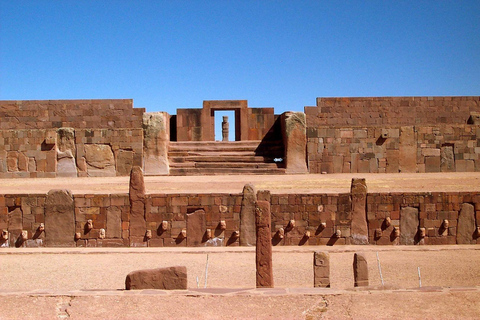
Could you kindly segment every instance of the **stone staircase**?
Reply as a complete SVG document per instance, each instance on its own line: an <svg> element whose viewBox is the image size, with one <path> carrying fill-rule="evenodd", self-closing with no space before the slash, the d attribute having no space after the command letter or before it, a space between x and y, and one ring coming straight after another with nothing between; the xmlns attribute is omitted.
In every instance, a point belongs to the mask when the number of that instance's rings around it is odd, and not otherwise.
<svg viewBox="0 0 480 320"><path fill-rule="evenodd" d="M284 151L282 141L234 141L230 142L208 141L170 142L168 154L170 169L170 175L200 175L233 174L284 174L285 172L283 161L275 162L283 158Z"/></svg>

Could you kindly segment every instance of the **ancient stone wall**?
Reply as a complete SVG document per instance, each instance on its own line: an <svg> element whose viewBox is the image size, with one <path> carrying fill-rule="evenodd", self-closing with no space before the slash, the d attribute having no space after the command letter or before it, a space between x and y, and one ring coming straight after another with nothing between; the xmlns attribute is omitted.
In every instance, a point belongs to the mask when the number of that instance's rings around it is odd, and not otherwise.
<svg viewBox="0 0 480 320"><path fill-rule="evenodd" d="M188 246L189 235L199 240L198 246L239 246L240 215L243 194L147 194L145 200L145 237L130 236L131 208L129 194L73 194L75 231L71 236L71 245L92 247L121 246ZM480 193L449 193L440 192L436 193L367 193L366 208L368 231L368 244L393 245L413 244L422 245L480 243ZM352 233L354 221L352 217L352 202L350 194L268 194L264 192L258 195L258 199L270 199L272 245L339 245L352 244ZM46 195L0 195L0 229L9 233L9 238L0 242L0 246L21 247L45 246L45 232L40 231L43 223L45 229L60 227L63 223L58 219L54 220L58 225L52 225L46 219ZM196 230L194 226L188 226L188 216L202 212L202 230ZM26 231L26 238L22 241L22 231Z"/></svg>
<svg viewBox="0 0 480 320"><path fill-rule="evenodd" d="M14 101L0 101L0 130L21 129L46 129L66 127L79 128L141 128L142 124L142 116L145 111L145 108L133 108L133 100L129 99L102 99L100 100L36 100Z"/></svg>
<svg viewBox="0 0 480 320"><path fill-rule="evenodd" d="M143 140L142 119L145 109L134 109L132 100L56 100L34 101L0 101L0 178L56 177L105 176L128 175L133 165L143 165Z"/></svg>
<svg viewBox="0 0 480 320"><path fill-rule="evenodd" d="M133 165L142 165L143 159L143 129L64 129L34 129L0 130L0 178L49 178L59 176L105 176L128 175Z"/></svg>
<svg viewBox="0 0 480 320"><path fill-rule="evenodd" d="M377 125L388 126L409 126L427 124L466 124L471 112L480 110L480 97L476 96L468 97L376 97L328 98L317 98L316 106L304 108L307 116L307 127L327 126L331 125L347 127L352 126L373 126Z"/></svg>
<svg viewBox="0 0 480 320"><path fill-rule="evenodd" d="M382 127L376 126L339 126L334 127L330 126L307 127L307 148L309 169L310 173L387 173L410 172L471 172L480 170L480 145L477 144L480 137L480 126L465 124L445 125L389 126Z"/></svg>

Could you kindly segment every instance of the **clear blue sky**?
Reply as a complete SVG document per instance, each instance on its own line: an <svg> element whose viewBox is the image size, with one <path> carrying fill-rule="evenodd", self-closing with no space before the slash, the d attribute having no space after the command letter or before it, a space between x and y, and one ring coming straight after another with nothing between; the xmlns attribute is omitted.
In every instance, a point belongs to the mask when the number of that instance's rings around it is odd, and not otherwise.
<svg viewBox="0 0 480 320"><path fill-rule="evenodd" d="M166 111L174 115L176 108L201 107L203 100L230 99L247 99L252 107L275 107L276 114L288 110L303 111L304 105L315 105L315 97L350 96L480 95L480 1L398 1L394 0L334 1L228 1L166 1L128 0L105 1L70 0L44 1L0 0L0 100L58 99L133 98L136 107L144 107L149 111Z"/></svg>

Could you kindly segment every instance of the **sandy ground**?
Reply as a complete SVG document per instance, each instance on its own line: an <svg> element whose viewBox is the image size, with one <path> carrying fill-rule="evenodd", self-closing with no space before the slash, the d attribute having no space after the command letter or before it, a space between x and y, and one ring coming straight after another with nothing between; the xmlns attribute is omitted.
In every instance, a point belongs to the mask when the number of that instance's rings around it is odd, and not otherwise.
<svg viewBox="0 0 480 320"><path fill-rule="evenodd" d="M94 248L63 249L59 248L31 249L0 249L0 319L56 319L69 317L73 319L256 319L395 319L401 318L424 319L474 319L480 317L480 246L466 246L435 246L428 247L410 246L394 247L360 246L324 247L289 247L275 248L273 257L275 289L262 291L254 290L255 282L255 259L254 248L125 248L108 249ZM153 290L138 293L123 290L125 277L132 270L177 265L187 265L189 288L194 289L204 286L207 255L208 259L207 291L212 288L230 288L237 293L203 294L193 291L169 293ZM331 274L331 289L312 290L313 280L312 262L314 249L330 252ZM370 289L353 292L353 254L356 250L365 252L369 265ZM382 288L376 253L379 257L385 286ZM420 267L422 286L420 291L417 267Z"/></svg>
<svg viewBox="0 0 480 320"><path fill-rule="evenodd" d="M352 177L362 177L367 179L368 192L411 192L428 191L432 192L441 191L480 191L480 172L468 172L466 173L390 174L323 174L285 175L229 175L207 176L151 176L145 177L146 189L148 193L240 193L247 182L255 185L257 189L265 189L275 193L336 193L349 192ZM0 179L0 194L46 193L52 189L69 189L75 194L101 193L105 194L114 193L128 193L128 177L91 178L15 179Z"/></svg>

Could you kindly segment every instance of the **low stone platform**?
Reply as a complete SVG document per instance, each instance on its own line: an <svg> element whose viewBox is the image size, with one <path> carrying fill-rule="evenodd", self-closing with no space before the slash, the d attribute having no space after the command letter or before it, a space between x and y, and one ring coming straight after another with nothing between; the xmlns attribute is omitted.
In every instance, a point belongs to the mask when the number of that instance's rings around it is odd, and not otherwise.
<svg viewBox="0 0 480 320"><path fill-rule="evenodd" d="M280 246L372 244L383 245L401 245L420 244L432 245L480 243L480 173L420 174L333 174L223 176L141 176L141 168L137 167L136 179L130 180L139 185L129 187L129 180L123 177L101 178L16 179L0 180L0 229L2 233L0 247L137 247L230 246L247 245L242 237L252 231L253 225L248 223L248 217L253 216L253 203L248 205L243 188L249 183L255 191L252 199L270 202L272 245ZM131 193L138 189L139 194Z"/></svg>

